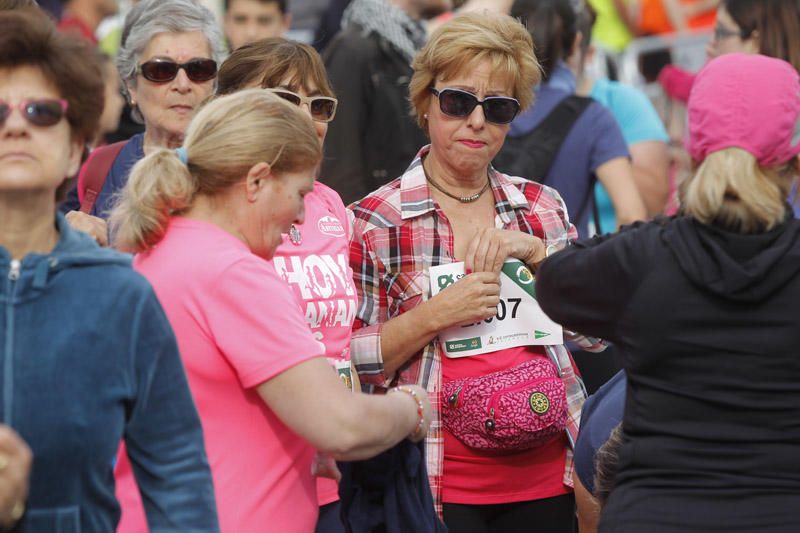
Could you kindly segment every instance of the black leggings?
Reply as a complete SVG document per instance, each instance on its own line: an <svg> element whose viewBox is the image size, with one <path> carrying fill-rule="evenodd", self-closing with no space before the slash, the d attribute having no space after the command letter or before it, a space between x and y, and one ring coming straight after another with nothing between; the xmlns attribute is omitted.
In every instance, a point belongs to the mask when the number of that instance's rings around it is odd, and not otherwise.
<svg viewBox="0 0 800 533"><path fill-rule="evenodd" d="M443 508L444 521L450 533L574 533L575 511L574 494L568 494L545 499L503 504L475 505L444 503Z"/></svg>

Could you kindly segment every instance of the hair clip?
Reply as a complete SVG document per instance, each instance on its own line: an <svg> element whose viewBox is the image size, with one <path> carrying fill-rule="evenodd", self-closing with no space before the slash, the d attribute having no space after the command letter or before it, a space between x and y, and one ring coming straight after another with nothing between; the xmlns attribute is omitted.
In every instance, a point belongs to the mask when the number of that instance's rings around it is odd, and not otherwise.
<svg viewBox="0 0 800 533"><path fill-rule="evenodd" d="M182 147L180 147L174 150L176 154L180 160L184 165L188 164L188 154L186 148Z"/></svg>

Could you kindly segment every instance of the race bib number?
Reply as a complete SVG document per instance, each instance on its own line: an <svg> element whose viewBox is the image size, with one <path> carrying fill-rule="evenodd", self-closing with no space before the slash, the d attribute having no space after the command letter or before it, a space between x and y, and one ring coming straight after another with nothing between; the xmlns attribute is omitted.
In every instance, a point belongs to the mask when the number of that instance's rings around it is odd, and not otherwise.
<svg viewBox="0 0 800 533"><path fill-rule="evenodd" d="M522 262L516 259L507 259L502 269L500 279L501 286L499 303L496 316L474 324L446 329L439 334L439 341L446 356L452 358L457 358L483 354L514 347L532 345L552 345L563 344L563 329L549 318L540 308L535 298L535 278L528 267ZM464 276L464 262L430 267L431 293L434 296Z"/></svg>

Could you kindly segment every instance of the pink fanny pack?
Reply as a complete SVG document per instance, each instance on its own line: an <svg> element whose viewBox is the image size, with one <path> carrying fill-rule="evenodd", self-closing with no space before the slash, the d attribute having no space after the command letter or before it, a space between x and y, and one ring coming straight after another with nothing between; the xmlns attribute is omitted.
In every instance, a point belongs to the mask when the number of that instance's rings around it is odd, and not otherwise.
<svg viewBox="0 0 800 533"><path fill-rule="evenodd" d="M474 378L464 378L443 384L443 398L442 417L444 428L468 447L489 454L509 454L538 447L563 433L567 417L567 405L565 387L553 364L548 359L536 358L506 370Z"/></svg>

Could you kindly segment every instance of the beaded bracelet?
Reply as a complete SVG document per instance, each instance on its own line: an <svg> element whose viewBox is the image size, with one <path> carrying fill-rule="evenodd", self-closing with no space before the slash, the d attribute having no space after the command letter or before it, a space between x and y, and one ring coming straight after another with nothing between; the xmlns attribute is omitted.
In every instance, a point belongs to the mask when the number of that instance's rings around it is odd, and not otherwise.
<svg viewBox="0 0 800 533"><path fill-rule="evenodd" d="M388 393L398 392L402 392L411 396L417 404L417 412L419 419L417 426L413 433L409 434L412 439L424 436L424 427L425 423L424 412L424 403L418 394L412 389L402 386L398 386L393 388L389 389Z"/></svg>

